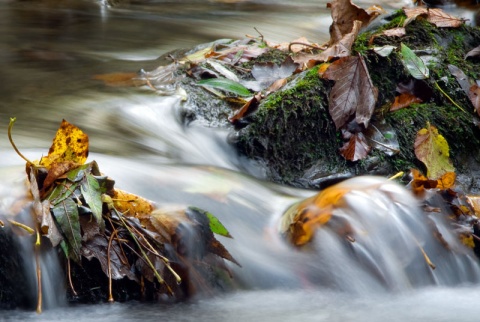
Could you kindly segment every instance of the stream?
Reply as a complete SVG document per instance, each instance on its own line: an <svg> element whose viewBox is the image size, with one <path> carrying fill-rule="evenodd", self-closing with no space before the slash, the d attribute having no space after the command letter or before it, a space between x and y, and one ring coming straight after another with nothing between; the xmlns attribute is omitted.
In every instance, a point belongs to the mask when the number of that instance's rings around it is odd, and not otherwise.
<svg viewBox="0 0 480 322"><path fill-rule="evenodd" d="M218 238L243 266L231 268L239 286L237 291L175 304L139 303L135 302L91 305L67 305L58 288L52 286L45 296L46 308L41 315L25 310L0 311L0 320L87 321L148 321L152 320L185 321L478 321L477 305L480 288L480 264L449 235L446 223L436 220L436 224L459 253L446 253L436 248L433 236L411 229L423 224L407 221L419 211L408 192L390 183L383 184L395 191L390 200L383 195L362 195L353 209L365 225L374 225L382 215L381 209L392 211L384 224L394 230L383 229L363 237L365 248L355 250L360 260L330 233L322 232L316 239L314 252L301 253L288 248L272 231L282 213L295 201L310 196L315 192L285 187L263 181L262 170L237 155L228 142L229 128L206 128L194 122L186 126L181 123L181 111L184 107L180 96L160 96L149 89L108 87L92 77L97 74L155 69L159 64L159 56L179 48L189 48L221 38L242 38L247 34L258 36L255 28L270 42L287 42L302 36L320 44L328 39L328 27L331 21L325 0L287 0L227 1L134 1L112 8L104 6L101 1L71 0L43 0L39 1L0 1L0 61L2 66L0 88L0 211L6 212L24 192L24 161L15 154L7 138L8 118L16 117L13 135L16 145L28 158L37 159L46 154L60 122L65 119L79 127L90 136L90 160L96 160L101 171L115 179L117 187L164 204L194 205L209 211L219 218L235 239ZM53 260L46 258L44 262L46 284L58 285L58 273ZM410 1L356 1L364 8L377 3L389 11L406 5ZM415 242L409 236L419 233L416 237L438 267L434 272L426 266ZM450 8L455 14L473 20L472 12L466 9ZM391 208L392 199L398 200L398 206Z"/></svg>

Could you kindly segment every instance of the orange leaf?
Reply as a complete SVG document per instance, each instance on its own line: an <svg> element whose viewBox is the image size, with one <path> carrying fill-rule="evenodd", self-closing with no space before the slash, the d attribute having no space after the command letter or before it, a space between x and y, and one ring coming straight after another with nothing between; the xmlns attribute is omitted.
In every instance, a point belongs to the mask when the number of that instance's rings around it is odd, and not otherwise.
<svg viewBox="0 0 480 322"><path fill-rule="evenodd" d="M394 111L410 106L411 104L418 103L422 102L423 101L419 98L409 93L403 93L395 97L395 100L390 109L390 111Z"/></svg>
<svg viewBox="0 0 480 322"><path fill-rule="evenodd" d="M141 220L150 218L150 215L154 209L154 203L146 199L131 193L126 192L119 189L115 189L111 197L113 201L114 207L120 212L127 216L131 217L135 217Z"/></svg>
<svg viewBox="0 0 480 322"><path fill-rule="evenodd" d="M346 159L350 161L355 161L363 159L367 156L371 149L371 148L366 141L365 137L362 133L358 133L351 136L348 142L345 143L340 150L341 155Z"/></svg>
<svg viewBox="0 0 480 322"><path fill-rule="evenodd" d="M105 85L116 87L125 87L138 86L146 84L147 82L134 78L138 77L138 73L112 73L108 74L104 74L94 75L92 79L104 81Z"/></svg>
<svg viewBox="0 0 480 322"><path fill-rule="evenodd" d="M468 96L474 107L477 112L478 115L480 115L480 87L476 84L475 84L471 86L469 90Z"/></svg>
<svg viewBox="0 0 480 322"><path fill-rule="evenodd" d="M84 164L88 156L88 135L77 127L64 120L63 120L57 132L49 151L48 156L41 158L40 163L48 169L55 162L59 163L61 162L70 161L79 164Z"/></svg>

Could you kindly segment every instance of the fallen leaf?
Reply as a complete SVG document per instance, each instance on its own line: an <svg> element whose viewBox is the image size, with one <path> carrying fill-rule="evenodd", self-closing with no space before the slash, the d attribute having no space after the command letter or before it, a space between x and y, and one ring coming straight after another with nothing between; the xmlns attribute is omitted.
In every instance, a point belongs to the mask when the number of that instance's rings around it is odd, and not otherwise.
<svg viewBox="0 0 480 322"><path fill-rule="evenodd" d="M212 78L208 79L202 80L196 84L205 87L209 87L227 92L232 93L239 96L249 96L253 94L249 91L246 87L239 83L226 78Z"/></svg>
<svg viewBox="0 0 480 322"><path fill-rule="evenodd" d="M78 209L77 204L71 199L65 199L60 203L53 207L52 211L55 218L61 230L65 236L68 247L68 251L67 256L75 261L75 262L80 263L82 243L81 242L82 239L80 229Z"/></svg>
<svg viewBox="0 0 480 322"><path fill-rule="evenodd" d="M468 93L468 96L474 107L478 115L480 115L480 87L476 84L475 84L471 86Z"/></svg>
<svg viewBox="0 0 480 322"><path fill-rule="evenodd" d="M376 12L368 15L367 11L357 6L350 1L352 0L337 0L327 4L327 7L331 8L332 23L330 27L330 44L338 43L345 35L351 33L354 27L355 21L359 21L362 27L366 27L373 18L377 16Z"/></svg>
<svg viewBox="0 0 480 322"><path fill-rule="evenodd" d="M45 193L50 187L54 182L56 180L71 170L79 166L78 164L72 161L65 161L61 162L54 162L51 164L46 177L42 184L43 186L40 195L43 197Z"/></svg>
<svg viewBox="0 0 480 322"><path fill-rule="evenodd" d="M468 52L465 57L465 59L470 58L468 57L472 57L472 58L480 56L480 46L478 46Z"/></svg>
<svg viewBox="0 0 480 322"><path fill-rule="evenodd" d="M373 85L366 66L362 56L359 55L341 58L331 64L323 75L323 78L334 80L335 84L330 93L329 98L329 112L336 126L337 130L345 125L351 116L355 113L355 119L358 124L362 124L367 128L375 106L378 95L378 90Z"/></svg>
<svg viewBox="0 0 480 322"><path fill-rule="evenodd" d="M103 232L104 226L104 221L102 217L103 213L103 209L102 194L99 183L95 177L91 174L86 174L81 182L80 187L83 197L97 223Z"/></svg>
<svg viewBox="0 0 480 322"><path fill-rule="evenodd" d="M427 21L428 21L433 24L440 28L447 27L452 28L456 28L461 26L464 24L464 20L460 19L448 14L441 9L437 8L429 8L428 11Z"/></svg>
<svg viewBox="0 0 480 322"><path fill-rule="evenodd" d="M421 100L425 102L430 100L433 95L433 91L427 82L423 80L420 80L413 78L407 81L397 84L396 91L400 94L407 93L419 98Z"/></svg>
<svg viewBox="0 0 480 322"><path fill-rule="evenodd" d="M443 136L438 132L437 128L427 123L427 127L420 130L417 133L414 145L415 154L418 159L424 163L427 168L427 177L430 179L437 180L446 173L455 171L451 161L449 158L449 147L447 142Z"/></svg>
<svg viewBox="0 0 480 322"><path fill-rule="evenodd" d="M459 68L457 66L449 64L448 67L449 70L456 79L463 91L468 95L469 95L470 89L471 87L470 82L468 78L464 72Z"/></svg>
<svg viewBox="0 0 480 322"><path fill-rule="evenodd" d="M219 219L209 212L208 212L196 207L189 207L189 209L199 212L203 213L208 218L209 222L209 226L212 232L219 235L230 238L232 238L232 237L228 231L224 226L219 220Z"/></svg>
<svg viewBox="0 0 480 322"><path fill-rule="evenodd" d="M255 80L256 81L249 81L243 82L244 85L254 91L260 91L265 89L273 84L277 80L286 78L292 75L300 65L296 64L291 57L287 57L280 65L278 65L272 62L264 63L256 63L252 68L251 73Z"/></svg>
<svg viewBox="0 0 480 322"><path fill-rule="evenodd" d="M440 178L436 179L430 179L421 174L417 169L411 169L412 180L410 184L412 189L412 190L416 195L421 196L423 195L425 190L433 189L437 189L444 190L451 189L455 184L456 174L453 172L447 172L443 174Z"/></svg>
<svg viewBox="0 0 480 322"><path fill-rule="evenodd" d="M70 161L80 164L84 164L88 156L88 136L77 127L63 120L54 138L52 145L49 150L48 156L40 158L40 164L49 169L53 162L61 163L59 162Z"/></svg>
<svg viewBox="0 0 480 322"><path fill-rule="evenodd" d="M396 96L394 102L390 108L390 112L395 111L409 106L416 103L421 103L422 101L421 99L409 93L403 93L398 96Z"/></svg>
<svg viewBox="0 0 480 322"><path fill-rule="evenodd" d="M103 81L105 85L115 87L126 87L139 86L143 85L147 83L145 80L137 79L138 75L137 73L110 73L108 74L104 74L94 75L92 79Z"/></svg>
<svg viewBox="0 0 480 322"><path fill-rule="evenodd" d="M353 161L357 161L363 159L367 156L371 149L366 140L365 136L361 133L356 133L350 137L349 141L344 144L340 149L340 153L346 160Z"/></svg>
<svg viewBox="0 0 480 322"><path fill-rule="evenodd" d="M262 95L260 93L255 95L250 99L250 100L234 113L235 114L228 118L230 122L235 123L239 121L241 119L253 113L258 107L259 103L262 99Z"/></svg>
<svg viewBox="0 0 480 322"><path fill-rule="evenodd" d="M128 217L133 217L141 219L148 218L154 209L153 202L141 197L131 193L118 189L114 189L111 196L115 209L121 213Z"/></svg>
<svg viewBox="0 0 480 322"><path fill-rule="evenodd" d="M374 52L383 57L387 57L392 53L395 48L396 50L396 46L388 45L384 45L386 46L376 47L373 48Z"/></svg>
<svg viewBox="0 0 480 322"><path fill-rule="evenodd" d="M382 34L388 37L401 37L405 35L406 33L406 31L404 27L396 27L398 28L394 28L383 31L383 33Z"/></svg>
<svg viewBox="0 0 480 322"><path fill-rule="evenodd" d="M411 76L417 79L425 79L429 77L429 69L421 59L408 47L401 42L401 49L402 61L405 66L409 72Z"/></svg>

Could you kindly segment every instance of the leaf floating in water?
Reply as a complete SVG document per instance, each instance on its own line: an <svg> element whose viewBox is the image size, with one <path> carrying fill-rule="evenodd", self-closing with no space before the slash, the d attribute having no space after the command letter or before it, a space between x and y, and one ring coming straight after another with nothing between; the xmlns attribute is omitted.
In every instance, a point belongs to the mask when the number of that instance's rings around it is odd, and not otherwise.
<svg viewBox="0 0 480 322"><path fill-rule="evenodd" d="M219 219L215 217L212 213L208 212L196 207L189 207L189 209L191 209L195 211L200 212L207 216L210 225L209 226L212 232L219 235L230 238L233 238L228 231L224 226L219 220Z"/></svg>

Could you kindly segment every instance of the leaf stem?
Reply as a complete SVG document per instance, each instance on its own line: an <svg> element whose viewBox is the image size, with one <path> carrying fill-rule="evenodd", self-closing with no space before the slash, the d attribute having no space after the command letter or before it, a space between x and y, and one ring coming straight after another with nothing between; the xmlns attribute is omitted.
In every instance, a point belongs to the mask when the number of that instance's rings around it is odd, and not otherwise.
<svg viewBox="0 0 480 322"><path fill-rule="evenodd" d="M465 111L465 110L454 101L444 90L440 87L436 81L434 81L434 83L437 88L451 103L465 113L469 114Z"/></svg>
<svg viewBox="0 0 480 322"><path fill-rule="evenodd" d="M19 156L26 161L29 166L34 164L20 152L16 146L14 142L11 134L13 126L16 120L15 116L14 118L10 118L10 120L8 128L8 137L11 144L14 149Z"/></svg>

